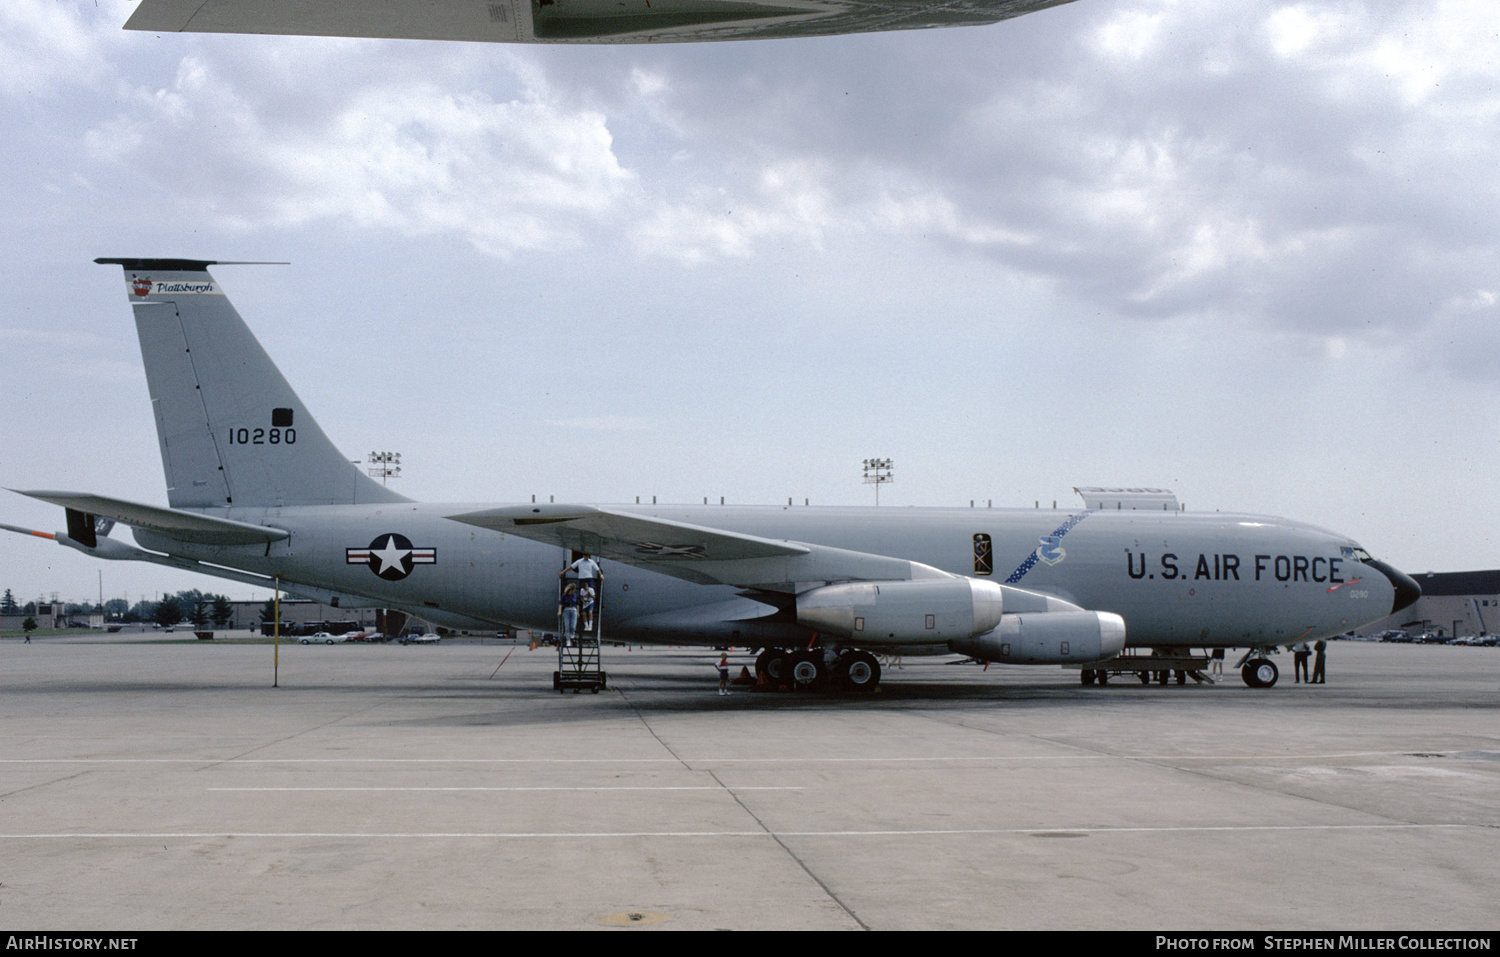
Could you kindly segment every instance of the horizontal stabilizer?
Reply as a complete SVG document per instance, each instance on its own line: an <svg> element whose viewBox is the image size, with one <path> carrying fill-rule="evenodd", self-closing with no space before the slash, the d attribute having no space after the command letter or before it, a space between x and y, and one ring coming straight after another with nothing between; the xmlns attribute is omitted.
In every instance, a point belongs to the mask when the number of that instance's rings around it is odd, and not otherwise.
<svg viewBox="0 0 1500 957"><path fill-rule="evenodd" d="M75 511L112 519L133 527L145 529L184 542L217 545L236 545L273 542L289 537L289 531L174 509L154 506L85 493L54 491L12 491Z"/></svg>

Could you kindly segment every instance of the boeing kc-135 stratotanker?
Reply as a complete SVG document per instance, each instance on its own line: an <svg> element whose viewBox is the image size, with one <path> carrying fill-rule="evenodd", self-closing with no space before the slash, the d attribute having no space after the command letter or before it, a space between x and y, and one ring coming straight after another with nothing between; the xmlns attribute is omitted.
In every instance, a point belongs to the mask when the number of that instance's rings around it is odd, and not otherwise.
<svg viewBox="0 0 1500 957"><path fill-rule="evenodd" d="M1086 488L1078 510L735 506L416 503L373 481L333 446L208 272L211 260L99 259L122 267L140 341L168 488L166 508L81 492L22 492L66 508L67 530L44 536L98 558L145 561L288 591L340 607L373 606L403 610L439 624L513 626L548 632L557 628L560 574L581 552L600 558L597 599L608 641L764 648L758 667L805 684L871 689L881 678L876 654L962 654L988 662L1078 666L1086 679L1107 673L1126 649L1154 649L1158 661L1212 648L1249 648L1241 674L1252 687L1275 683L1277 668L1259 650L1337 635L1390 615L1417 600L1418 585L1341 534L1268 516L1183 512L1170 491ZM109 536L115 522L131 526L135 545Z"/></svg>

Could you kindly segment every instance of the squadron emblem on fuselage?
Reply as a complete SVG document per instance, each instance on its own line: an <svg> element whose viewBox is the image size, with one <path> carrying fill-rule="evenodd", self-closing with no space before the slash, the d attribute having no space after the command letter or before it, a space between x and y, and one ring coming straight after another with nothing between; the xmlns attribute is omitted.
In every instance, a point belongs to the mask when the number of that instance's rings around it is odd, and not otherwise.
<svg viewBox="0 0 1500 957"><path fill-rule="evenodd" d="M1039 560L1050 566L1059 564L1066 558L1066 551L1061 545L1061 535L1041 536L1039 546L1035 553Z"/></svg>

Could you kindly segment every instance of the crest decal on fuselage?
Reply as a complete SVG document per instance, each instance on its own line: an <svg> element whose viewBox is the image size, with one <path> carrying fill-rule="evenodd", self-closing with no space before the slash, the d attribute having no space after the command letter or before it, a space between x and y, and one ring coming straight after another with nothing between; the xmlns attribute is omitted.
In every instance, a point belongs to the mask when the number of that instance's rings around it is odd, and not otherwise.
<svg viewBox="0 0 1500 957"><path fill-rule="evenodd" d="M1049 535L1040 537L1038 546L1011 574L1006 580L1006 584L1017 584L1039 562L1052 566L1061 563L1067 556L1061 545L1061 540L1079 523L1093 513L1091 509L1073 515Z"/></svg>
<svg viewBox="0 0 1500 957"><path fill-rule="evenodd" d="M1066 557L1066 551L1061 545L1061 535L1052 535L1040 537L1040 544L1035 553L1038 559L1049 566L1056 565L1063 561Z"/></svg>

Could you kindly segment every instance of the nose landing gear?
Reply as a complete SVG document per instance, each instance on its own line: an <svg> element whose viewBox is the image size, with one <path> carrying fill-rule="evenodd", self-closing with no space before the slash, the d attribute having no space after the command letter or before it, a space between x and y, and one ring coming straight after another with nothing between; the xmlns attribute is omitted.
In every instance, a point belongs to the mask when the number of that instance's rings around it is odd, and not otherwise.
<svg viewBox="0 0 1500 957"><path fill-rule="evenodd" d="M1241 668L1242 679L1247 686L1254 688L1270 688L1277 682L1279 675L1276 665L1269 658L1251 658Z"/></svg>

